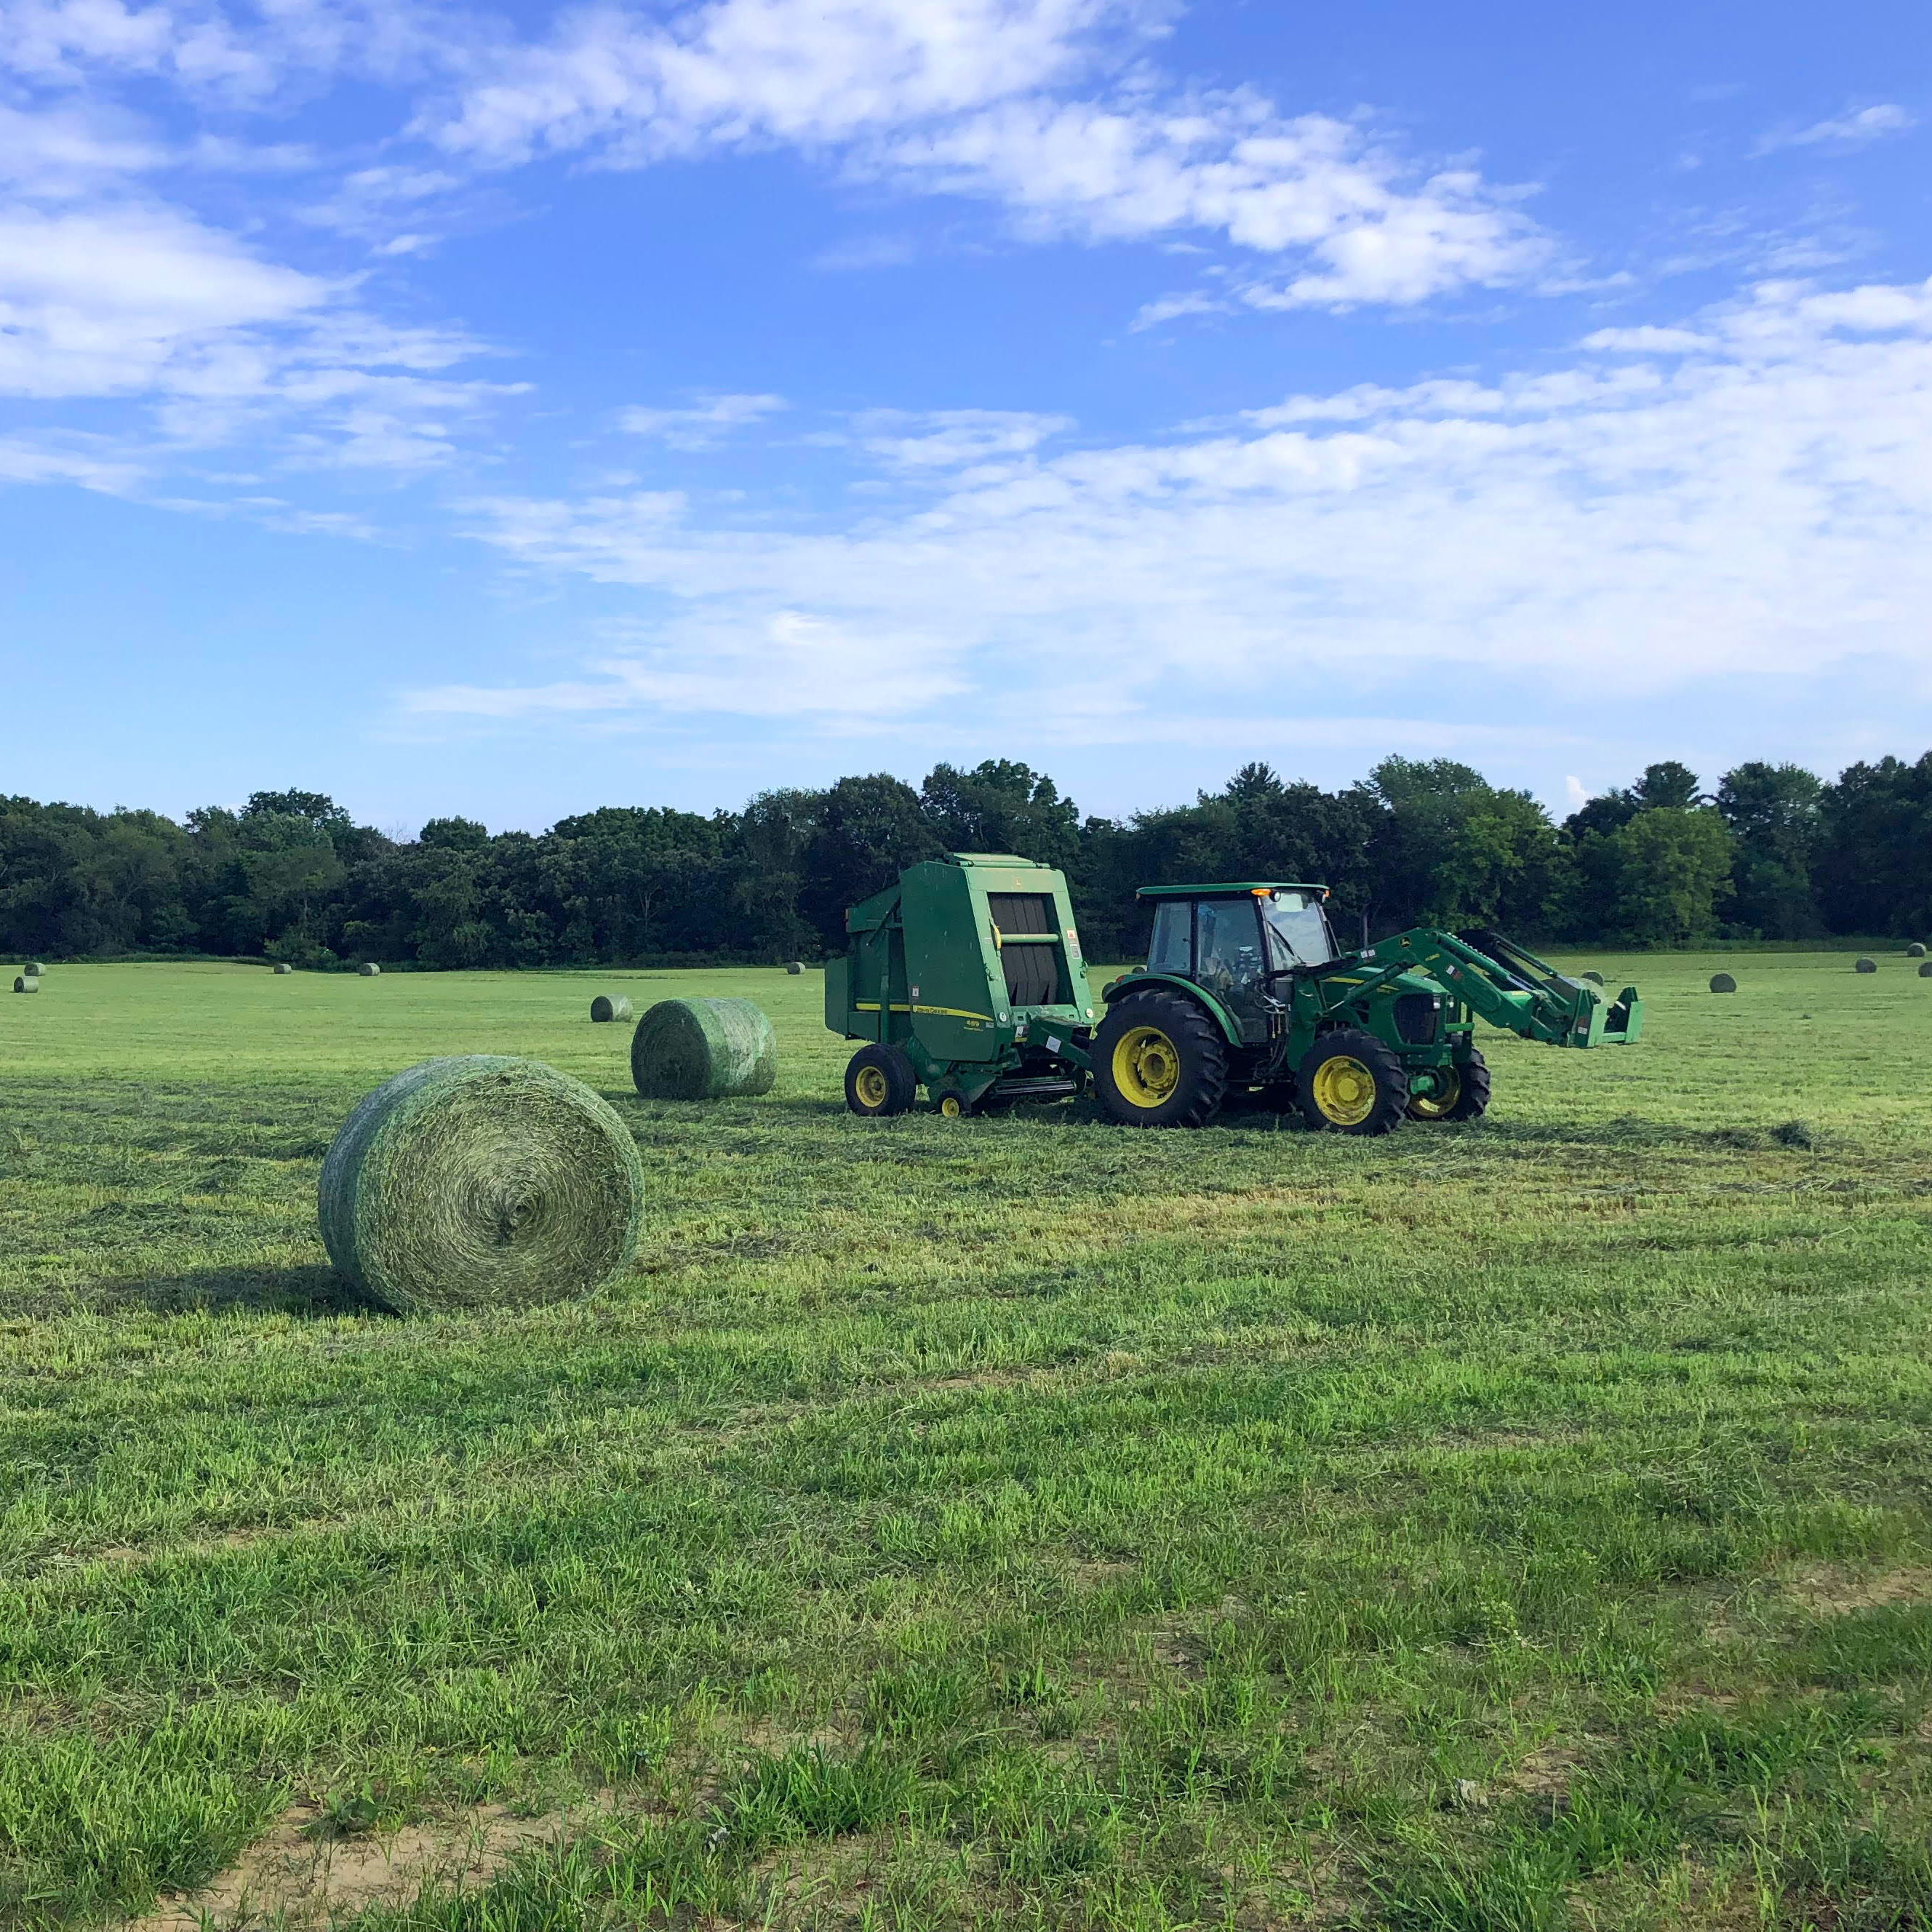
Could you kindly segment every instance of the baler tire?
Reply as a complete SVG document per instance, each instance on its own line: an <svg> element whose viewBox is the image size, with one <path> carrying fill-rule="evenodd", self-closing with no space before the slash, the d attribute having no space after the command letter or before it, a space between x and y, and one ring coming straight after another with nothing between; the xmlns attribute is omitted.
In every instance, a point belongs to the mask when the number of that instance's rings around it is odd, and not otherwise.
<svg viewBox="0 0 1932 1932"><path fill-rule="evenodd" d="M917 1097L917 1078L910 1061L902 1049L895 1046L869 1043L861 1047L848 1064L844 1082L847 1104L851 1112L865 1118L901 1115L911 1110Z"/></svg>
<svg viewBox="0 0 1932 1932"><path fill-rule="evenodd" d="M1411 1098L1408 1110L1411 1118L1432 1124L1465 1120L1479 1118L1486 1112L1491 1094L1491 1076L1480 1051L1472 1048L1467 1059L1454 1064L1450 1070L1457 1079L1456 1088L1449 1103L1444 1106L1418 1096Z"/></svg>
<svg viewBox="0 0 1932 1932"><path fill-rule="evenodd" d="M1119 1124L1148 1127L1202 1127L1211 1122L1222 1105L1228 1078L1228 1048L1220 1029L1201 1005L1183 994L1151 989L1114 1002L1096 1032L1093 1051L1094 1090L1104 1112ZM1151 1103L1122 1087L1123 1074L1132 1077L1123 1059L1136 1056L1137 1041L1142 1061L1149 1046L1157 1046L1156 1064L1162 1054L1172 1055L1172 1079L1141 1084L1141 1094L1160 1096Z"/></svg>
<svg viewBox="0 0 1932 1932"><path fill-rule="evenodd" d="M1396 1053L1374 1036L1354 1028L1340 1028L1321 1036L1300 1061L1297 1078L1298 1099L1304 1118L1312 1129L1361 1136L1376 1136L1388 1132L1400 1124L1408 1113L1409 1098L1406 1075ZM1366 1076L1370 1091L1365 1106L1358 1099L1363 1076ZM1348 1068L1330 1071L1334 1062L1350 1062Z"/></svg>

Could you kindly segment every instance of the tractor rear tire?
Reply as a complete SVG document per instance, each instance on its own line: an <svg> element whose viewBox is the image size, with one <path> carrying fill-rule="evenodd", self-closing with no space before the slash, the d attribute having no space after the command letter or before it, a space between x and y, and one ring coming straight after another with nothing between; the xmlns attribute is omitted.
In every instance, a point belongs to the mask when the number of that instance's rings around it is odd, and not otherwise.
<svg viewBox="0 0 1932 1932"><path fill-rule="evenodd" d="M1297 1078L1298 1099L1305 1119L1313 1129L1364 1136L1383 1135L1400 1124L1409 1108L1407 1075L1394 1052L1370 1034L1346 1028L1321 1036L1300 1061Z"/></svg>
<svg viewBox="0 0 1932 1932"><path fill-rule="evenodd" d="M1448 1070L1454 1084L1450 1094L1440 1098L1412 1096L1407 1109L1410 1118L1429 1123L1465 1120L1480 1118L1488 1108L1491 1090L1490 1074L1480 1052L1472 1048L1467 1060L1456 1063Z"/></svg>
<svg viewBox="0 0 1932 1932"><path fill-rule="evenodd" d="M872 1043L862 1046L850 1061L845 1078L846 1102L851 1112L864 1118L901 1115L911 1110L917 1098L917 1078L911 1062L903 1050L895 1046Z"/></svg>
<svg viewBox="0 0 1932 1932"><path fill-rule="evenodd" d="M1093 1068L1096 1095L1106 1113L1118 1124L1150 1127L1202 1127L1210 1123L1220 1108L1228 1081L1228 1055L1226 1040L1203 1007L1185 994L1154 989L1120 999L1112 1006L1094 1037Z"/></svg>

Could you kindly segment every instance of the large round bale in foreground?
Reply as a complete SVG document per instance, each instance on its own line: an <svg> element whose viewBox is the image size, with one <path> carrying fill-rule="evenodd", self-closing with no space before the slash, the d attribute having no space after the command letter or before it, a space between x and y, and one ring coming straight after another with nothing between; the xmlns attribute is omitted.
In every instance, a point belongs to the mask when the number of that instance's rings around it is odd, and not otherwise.
<svg viewBox="0 0 1932 1932"><path fill-rule="evenodd" d="M1876 962L1868 957L1861 957L1855 962L1855 971L1859 974L1868 974L1876 973L1878 969Z"/></svg>
<svg viewBox="0 0 1932 1932"><path fill-rule="evenodd" d="M610 1106L588 1086L538 1061L482 1054L430 1060L403 1072L364 1097L339 1130L324 1161L318 1190L322 1240L336 1270L373 1298L404 1314L511 1306L586 1294L628 1265L637 1243L644 1198L644 1175L633 1137Z"/></svg>
<svg viewBox="0 0 1932 1932"><path fill-rule="evenodd" d="M23 974L15 976L12 990L16 994L38 993L39 988L39 980L38 976Z"/></svg>
<svg viewBox="0 0 1932 1932"><path fill-rule="evenodd" d="M1737 989L1737 983L1733 976L1724 972L1720 972L1712 976L1709 982L1709 990L1714 994L1733 994Z"/></svg>
<svg viewBox="0 0 1932 1932"><path fill-rule="evenodd" d="M381 970L380 965L374 962L364 962L358 968L358 976L370 977L379 976Z"/></svg>
<svg viewBox="0 0 1932 1932"><path fill-rule="evenodd" d="M598 995L591 1002L590 1018L593 1022L604 1023L630 1018L633 1007L627 997Z"/></svg>
<svg viewBox="0 0 1932 1932"><path fill-rule="evenodd" d="M670 1000L657 1003L644 1012L634 1033L631 1057L634 1082L640 1095L659 1099L700 1100L762 1094L770 1090L776 1078L776 1036L770 1020L753 1001L741 998Z"/></svg>

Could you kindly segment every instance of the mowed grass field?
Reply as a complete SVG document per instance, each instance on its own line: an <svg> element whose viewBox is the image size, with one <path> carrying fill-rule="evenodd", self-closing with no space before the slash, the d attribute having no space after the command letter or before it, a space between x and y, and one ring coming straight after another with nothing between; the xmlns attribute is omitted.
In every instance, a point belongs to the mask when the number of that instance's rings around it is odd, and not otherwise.
<svg viewBox="0 0 1932 1932"><path fill-rule="evenodd" d="M1490 1928L1932 1926L1932 986L1894 952L1862 977L1845 955L1576 958L1646 992L1648 1038L1588 1054L1486 1036L1496 1097L1487 1120L1358 1142L1251 1115L1199 1133L1132 1134L1069 1108L964 1122L848 1117L814 974L274 976L246 967L54 967L38 996L0 1004L0 1922L498 1929L728 1925ZM652 1194L636 1270L596 1301L482 1318L404 1321L356 1307L326 1271L313 1218L320 1161L353 1100L405 1064L464 1050L535 1054L592 1082L634 1127ZM596 991L750 994L778 1024L783 1072L772 1096L707 1107L642 1102L629 1088L627 1028L587 1022Z"/></svg>

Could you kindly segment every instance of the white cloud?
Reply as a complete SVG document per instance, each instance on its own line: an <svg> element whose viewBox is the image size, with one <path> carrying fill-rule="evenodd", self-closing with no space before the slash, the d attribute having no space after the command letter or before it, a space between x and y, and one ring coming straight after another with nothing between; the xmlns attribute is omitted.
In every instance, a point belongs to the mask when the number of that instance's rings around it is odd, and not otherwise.
<svg viewBox="0 0 1932 1932"><path fill-rule="evenodd" d="M1147 32L1154 15L1113 0L714 0L661 20L609 5L569 16L547 41L497 50L449 111L418 123L451 152L504 166L547 151L592 150L608 166L638 166L704 150L788 145L826 157L850 176L903 189L986 200L999 206L1022 234L1096 242L1200 232L1261 256L1298 257L1304 264L1285 279L1247 280L1239 298L1258 308L1418 302L1456 288L1521 284L1550 266L1552 248L1510 196L1492 190L1468 167L1422 170L1354 123L1322 114L1285 118L1270 101L1244 90L1168 99L1144 73L1109 84L1121 39ZM1063 98L1076 83L1091 88L1100 79L1100 98ZM1190 311L1172 300L1154 319Z"/></svg>
<svg viewBox="0 0 1932 1932"><path fill-rule="evenodd" d="M1573 700L1582 718L1606 676L1622 695L1719 674L1809 673L1861 653L1924 676L1932 634L1932 284L1828 291L1779 284L1695 319L1666 359L1633 366L1626 355L1482 383L1461 378L1290 400L1232 430L1042 456L1036 448L982 463L946 490L835 530L718 521L674 497L498 502L479 513L478 534L523 567L640 588L673 604L664 648L720 652L730 674L676 688L676 702L731 712L758 705L788 661L770 632L780 614L825 625L824 668L889 663L919 638L909 668L986 704L1052 716L1071 737L1135 737L1148 718L1292 709L1314 663L1326 689L1348 679L1456 677L1472 664ZM469 711L650 712L655 686L606 670L599 677L463 704ZM415 700L427 712L454 700L432 693Z"/></svg>
<svg viewBox="0 0 1932 1932"><path fill-rule="evenodd" d="M1762 153L1783 148L1817 146L1843 147L1861 146L1892 134L1905 132L1916 124L1915 117L1897 104L1880 104L1797 129L1768 135L1760 142L1758 152Z"/></svg>
<svg viewBox="0 0 1932 1932"><path fill-rule="evenodd" d="M932 412L920 415L893 411L867 411L854 421L860 448L895 469L915 472L954 470L1030 453L1043 441L1074 426L1068 417L1024 412L968 410Z"/></svg>
<svg viewBox="0 0 1932 1932"><path fill-rule="evenodd" d="M675 409L631 407L620 412L617 426L626 433L654 438L677 450L694 452L714 448L730 430L754 424L789 406L783 398L773 394L713 393L699 395L689 406Z"/></svg>

